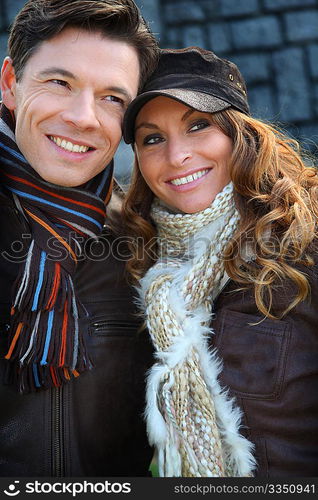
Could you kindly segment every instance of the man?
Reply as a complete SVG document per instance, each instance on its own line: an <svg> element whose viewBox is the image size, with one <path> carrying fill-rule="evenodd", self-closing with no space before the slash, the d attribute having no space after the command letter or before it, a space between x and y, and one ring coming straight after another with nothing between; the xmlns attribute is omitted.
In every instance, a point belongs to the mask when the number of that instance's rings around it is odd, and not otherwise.
<svg viewBox="0 0 318 500"><path fill-rule="evenodd" d="M147 475L152 453L147 443L143 419L145 373L151 363L151 348L145 337L138 332L139 321L135 313L132 291L124 280L124 266L113 237L104 229L105 207L110 197L112 181L112 159L121 138L121 127L124 111L155 64L157 56L157 44L132 0L29 0L14 20L9 39L9 56L4 61L1 78L2 102L0 128L0 312L1 316L0 347L0 476L130 476Z"/></svg>

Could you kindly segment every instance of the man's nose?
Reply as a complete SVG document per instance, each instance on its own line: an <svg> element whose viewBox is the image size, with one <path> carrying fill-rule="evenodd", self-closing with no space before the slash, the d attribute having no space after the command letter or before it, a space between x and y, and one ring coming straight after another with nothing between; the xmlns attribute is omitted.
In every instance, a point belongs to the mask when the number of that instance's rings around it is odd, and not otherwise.
<svg viewBox="0 0 318 500"><path fill-rule="evenodd" d="M80 129L93 129L99 127L99 121L97 115L96 104L94 96L88 92L81 92L75 96L70 100L68 108L63 111L62 116L65 121Z"/></svg>

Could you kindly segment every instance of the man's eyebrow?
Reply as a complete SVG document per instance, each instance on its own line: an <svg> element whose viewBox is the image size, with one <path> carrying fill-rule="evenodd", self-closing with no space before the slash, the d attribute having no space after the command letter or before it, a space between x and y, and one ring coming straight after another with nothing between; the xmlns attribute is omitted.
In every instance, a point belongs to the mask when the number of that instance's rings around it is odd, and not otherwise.
<svg viewBox="0 0 318 500"><path fill-rule="evenodd" d="M55 67L50 67L40 72L38 76L41 77L46 77L57 74L65 77L70 78L77 80L77 77L71 72L63 68Z"/></svg>
<svg viewBox="0 0 318 500"><path fill-rule="evenodd" d="M127 100L127 104L128 104L132 101L133 97L125 88L116 86L111 86L104 89L108 92L111 91L112 91L123 95Z"/></svg>

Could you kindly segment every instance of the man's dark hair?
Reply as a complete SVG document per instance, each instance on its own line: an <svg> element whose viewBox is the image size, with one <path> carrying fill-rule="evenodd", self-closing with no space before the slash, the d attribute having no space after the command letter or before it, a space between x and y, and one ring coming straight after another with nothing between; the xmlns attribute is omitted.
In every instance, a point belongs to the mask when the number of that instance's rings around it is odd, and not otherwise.
<svg viewBox="0 0 318 500"><path fill-rule="evenodd" d="M157 62L158 52L157 43L154 37L133 0L28 0L24 6L17 15L12 25L8 42L8 53L12 60L17 80L21 79L26 63L42 42L51 38L58 34L66 27L76 27L93 32L99 32L103 36L116 40L123 41L135 48L138 54L140 66L140 85L142 85L148 76L154 69Z"/></svg>

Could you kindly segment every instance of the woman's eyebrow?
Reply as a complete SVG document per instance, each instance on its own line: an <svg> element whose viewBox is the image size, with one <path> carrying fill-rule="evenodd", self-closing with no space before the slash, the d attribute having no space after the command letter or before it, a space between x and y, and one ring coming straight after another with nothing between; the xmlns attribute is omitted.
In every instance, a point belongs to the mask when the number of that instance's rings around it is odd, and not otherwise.
<svg viewBox="0 0 318 500"><path fill-rule="evenodd" d="M146 128L159 130L159 127L155 124L148 122L144 122L140 123L135 129L135 133L139 128L143 127Z"/></svg>
<svg viewBox="0 0 318 500"><path fill-rule="evenodd" d="M197 110L190 108L192 109L187 110L184 114L181 119L183 121L187 119L190 115L196 111Z"/></svg>
<svg viewBox="0 0 318 500"><path fill-rule="evenodd" d="M155 129L159 129L159 127L157 125L150 122L141 122L135 129L135 131L142 127L146 128ZM181 119L182 121L186 120L189 116L195 112L196 110L192 109L188 109L184 114Z"/></svg>

